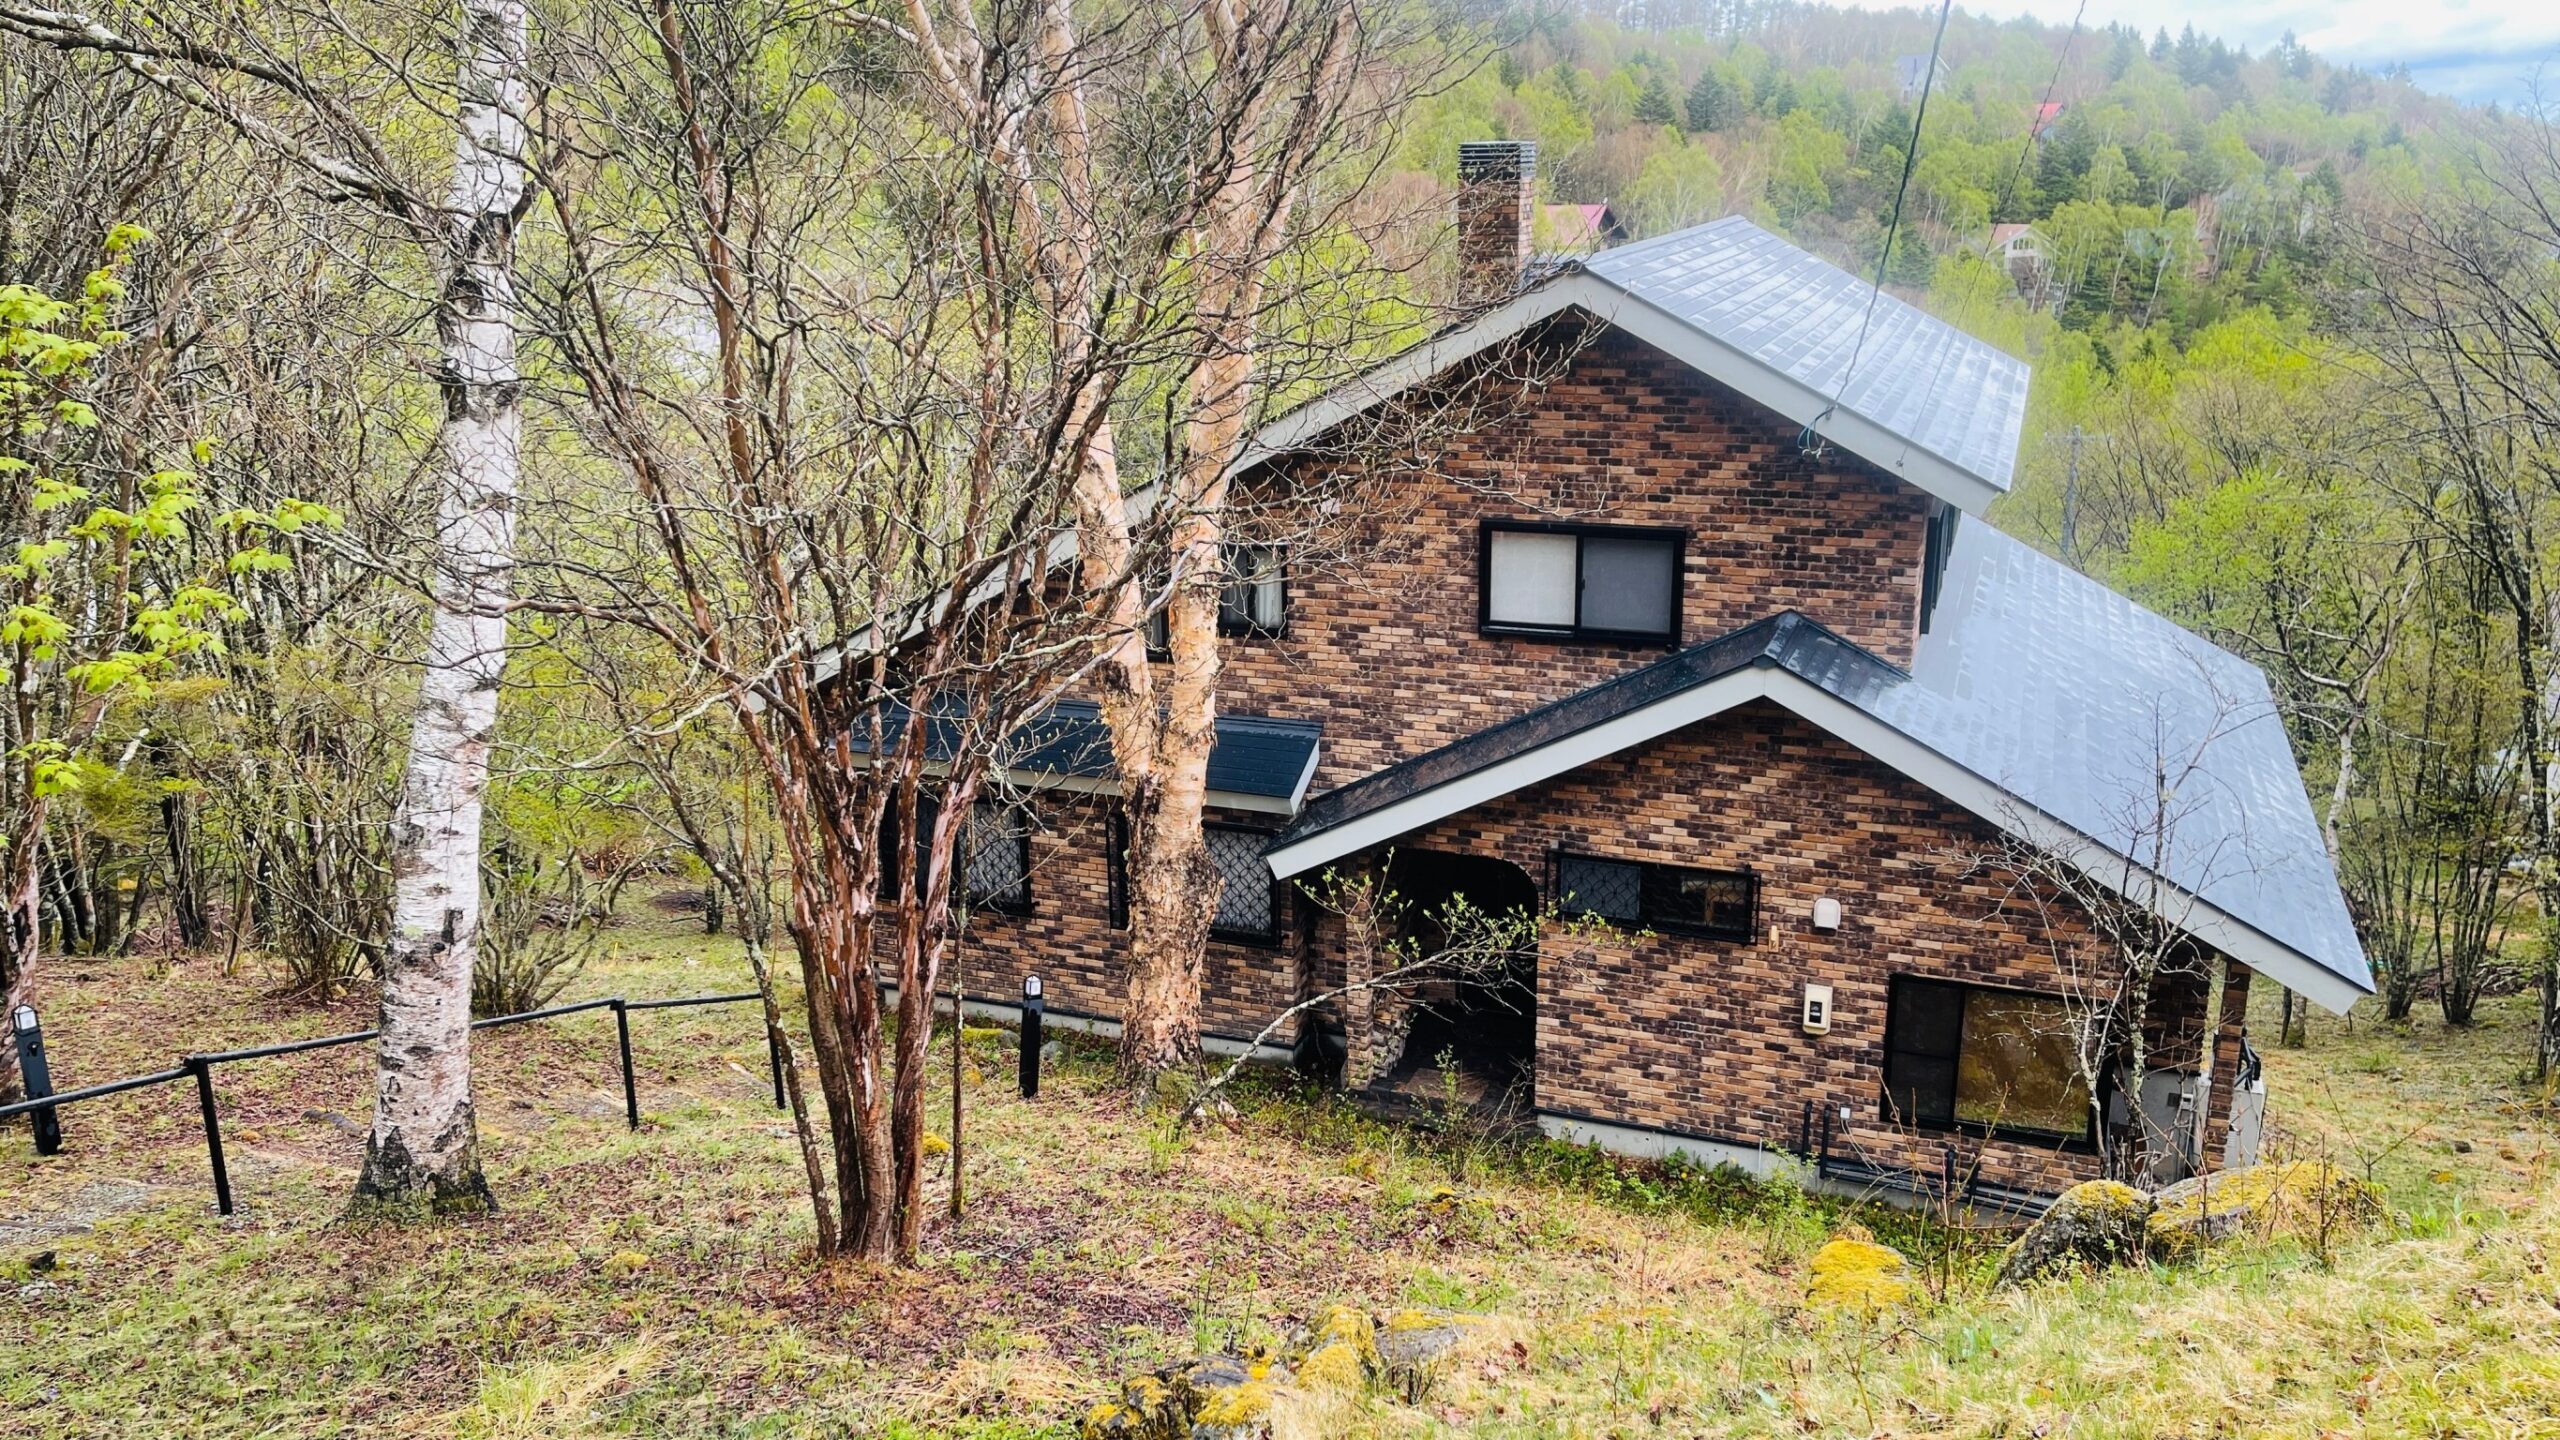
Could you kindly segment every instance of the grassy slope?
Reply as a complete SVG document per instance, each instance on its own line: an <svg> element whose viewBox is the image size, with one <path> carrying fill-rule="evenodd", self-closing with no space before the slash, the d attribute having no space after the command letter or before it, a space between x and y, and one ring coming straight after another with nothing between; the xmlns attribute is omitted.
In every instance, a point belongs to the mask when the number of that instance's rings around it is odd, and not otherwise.
<svg viewBox="0 0 2560 1440"><path fill-rule="evenodd" d="M926 1264L913 1274L815 1272L788 1132L769 1107L760 1041L746 1009L635 1015L646 1128L623 1129L606 1015L484 1036L483 1143L506 1210L494 1220L406 1231L352 1226L338 1216L358 1148L367 1073L360 1049L234 1068L222 1081L242 1216L211 1216L189 1094L168 1088L76 1108L71 1155L39 1163L19 1130L0 1140L0 1228L0 1301L0 1435L1049 1434L1129 1370L1263 1333L1327 1300L1456 1306L1506 1317L1418 1405L1371 1395L1345 1427L1376 1435L1924 1434L2560 1434L2560 1206L2549 1197L2552 1125L2496 1103L2522 1044L2522 1006L2503 1005L2478 1036L2315 1029L2312 1049L2273 1057L2280 1120L2299 1143L2374 1161L2415 1235L2344 1248L2332 1270L2293 1250L2250 1251L2202 1273L2136 1274L2013 1297L1959 1296L1882 1329L1828 1326L1800 1313L1804 1258L1832 1221L1809 1205L1694 1182L1680 1187L1376 1125L1278 1094L1250 1100L1240 1128L1173 1144L1103 1100L1099 1060L1079 1057L1036 1105L1012 1098L1000 1041L976 1046L964 1221L935 1227ZM195 962L157 979L138 961L63 964L47 984L48 1026L65 1086L154 1067L179 1050L361 1027L367 1015L283 1007ZM664 995L738 988L744 969L731 950L632 905L619 956L571 992ZM49 1236L22 1227L83 1215L94 1228Z"/></svg>

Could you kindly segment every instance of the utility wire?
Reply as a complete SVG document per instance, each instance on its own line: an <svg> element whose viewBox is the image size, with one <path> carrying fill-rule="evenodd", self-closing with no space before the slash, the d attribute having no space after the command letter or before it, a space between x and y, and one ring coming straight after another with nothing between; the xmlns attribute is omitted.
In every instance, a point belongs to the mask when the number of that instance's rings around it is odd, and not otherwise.
<svg viewBox="0 0 2560 1440"><path fill-rule="evenodd" d="M2017 162L1991 218L1996 225L2004 220L2038 133L2045 107L2051 103L2061 72L2065 67L2085 14L2086 0L2081 1L2041 100L2030 121L2028 133L2022 143Z"/></svg>
<svg viewBox="0 0 2560 1440"><path fill-rule="evenodd" d="M1871 288L1852 349L1830 402L1802 428L1799 438L1800 451L1819 457L1824 449L1819 429L1837 410L1859 362L1903 216L1908 187L1916 166L1927 108L1939 66L1939 58L1953 0L1943 0L1924 75L1912 131Z"/></svg>

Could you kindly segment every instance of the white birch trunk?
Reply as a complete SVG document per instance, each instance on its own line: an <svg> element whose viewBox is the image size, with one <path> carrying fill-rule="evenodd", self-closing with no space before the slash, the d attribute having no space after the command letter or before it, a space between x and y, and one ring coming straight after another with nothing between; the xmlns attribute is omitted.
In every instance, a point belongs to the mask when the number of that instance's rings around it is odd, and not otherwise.
<svg viewBox="0 0 2560 1440"><path fill-rule="evenodd" d="M520 0L463 0L459 58L456 166L446 216L447 251L437 320L446 411L439 438L445 460L433 591L434 611L395 834L393 913L380 1002L376 1110L356 1193L358 1202L473 1210L493 1203L478 1160L470 1078L470 1003L480 921L479 863L483 805L504 655L521 424L512 281L512 228L524 187L526 9Z"/></svg>

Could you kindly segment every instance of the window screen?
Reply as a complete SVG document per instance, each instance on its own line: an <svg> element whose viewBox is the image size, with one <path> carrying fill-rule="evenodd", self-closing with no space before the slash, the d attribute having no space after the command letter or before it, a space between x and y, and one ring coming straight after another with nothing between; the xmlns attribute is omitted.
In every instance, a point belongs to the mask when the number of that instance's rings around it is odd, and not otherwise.
<svg viewBox="0 0 2560 1440"><path fill-rule="evenodd" d="M1894 982L1886 1021L1885 1118L1928 1126L1968 1125L2003 1131L2074 1137L2087 1134L2091 1118L2087 1088L2078 1075L2068 1007L2054 996L1904 978Z"/></svg>
<svg viewBox="0 0 2560 1440"><path fill-rule="evenodd" d="M1261 942L1272 940L1276 934L1275 880L1261 853L1270 836L1262 831L1212 824L1204 826L1204 836L1211 859L1223 881L1218 907L1211 925L1212 934L1222 938Z"/></svg>
<svg viewBox="0 0 2560 1440"><path fill-rule="evenodd" d="M1556 902L1568 915L1589 915L1656 930L1746 941L1752 938L1756 905L1756 880L1750 873L1605 860L1575 855L1559 855L1555 873Z"/></svg>
<svg viewBox="0 0 2560 1440"><path fill-rule="evenodd" d="M1489 524L1484 531L1481 618L1486 630L1561 638L1676 639L1679 630L1681 532Z"/></svg>
<svg viewBox="0 0 2560 1440"><path fill-rule="evenodd" d="M1574 535L1497 530L1490 537L1485 616L1493 624L1569 629L1576 623L1578 540Z"/></svg>
<svg viewBox="0 0 2560 1440"><path fill-rule="evenodd" d="M1674 629L1677 546L1669 540L1594 536L1583 539L1580 628L1651 635L1668 635Z"/></svg>

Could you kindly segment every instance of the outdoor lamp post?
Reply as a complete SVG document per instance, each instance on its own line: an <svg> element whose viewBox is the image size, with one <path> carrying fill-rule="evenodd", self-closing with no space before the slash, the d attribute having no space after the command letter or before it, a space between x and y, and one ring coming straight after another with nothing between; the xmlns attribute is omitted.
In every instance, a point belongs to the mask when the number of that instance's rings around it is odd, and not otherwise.
<svg viewBox="0 0 2560 1440"><path fill-rule="evenodd" d="M1039 1084L1040 1051L1042 1046L1044 1004L1042 980L1035 974L1026 977L1023 983L1020 1021L1019 1088L1023 1098L1036 1098Z"/></svg>
<svg viewBox="0 0 2560 1440"><path fill-rule="evenodd" d="M44 1049L39 1016L31 1005L20 1004L11 1014L11 1029L18 1056L23 1085L27 1099L41 1099L54 1093ZM30 1112L36 1151L42 1157L58 1154L61 1147L61 1130L56 1107L47 1106Z"/></svg>

